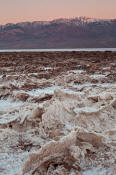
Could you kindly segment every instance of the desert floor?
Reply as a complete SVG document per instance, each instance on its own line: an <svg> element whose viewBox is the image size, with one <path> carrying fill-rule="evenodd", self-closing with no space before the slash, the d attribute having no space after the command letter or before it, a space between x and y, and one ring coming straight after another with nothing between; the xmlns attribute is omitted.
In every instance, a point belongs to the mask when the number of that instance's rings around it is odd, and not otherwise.
<svg viewBox="0 0 116 175"><path fill-rule="evenodd" d="M0 53L0 175L116 175L116 52L105 51L107 52L59 52L27 53Z"/></svg>

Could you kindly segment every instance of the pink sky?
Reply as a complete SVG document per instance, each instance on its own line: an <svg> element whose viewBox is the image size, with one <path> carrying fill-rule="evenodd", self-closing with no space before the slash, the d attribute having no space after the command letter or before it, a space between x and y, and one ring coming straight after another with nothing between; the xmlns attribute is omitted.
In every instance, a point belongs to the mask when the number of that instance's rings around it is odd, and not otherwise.
<svg viewBox="0 0 116 175"><path fill-rule="evenodd" d="M50 20L58 18L70 18L74 17L83 16L98 18L116 18L116 0L1 0L0 3L0 24L13 23L25 21L33 21L46 20Z"/></svg>

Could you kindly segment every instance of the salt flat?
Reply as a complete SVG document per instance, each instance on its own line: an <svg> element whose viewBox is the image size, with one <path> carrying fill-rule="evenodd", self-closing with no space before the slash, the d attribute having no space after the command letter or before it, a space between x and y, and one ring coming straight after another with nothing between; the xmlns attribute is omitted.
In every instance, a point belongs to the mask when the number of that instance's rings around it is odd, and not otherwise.
<svg viewBox="0 0 116 175"><path fill-rule="evenodd" d="M112 175L116 174L116 169L115 165L116 157L116 138L116 52L106 52L52 52L0 53L0 174L5 175L35 175L39 174L46 175L51 175L55 174L64 175Z"/></svg>

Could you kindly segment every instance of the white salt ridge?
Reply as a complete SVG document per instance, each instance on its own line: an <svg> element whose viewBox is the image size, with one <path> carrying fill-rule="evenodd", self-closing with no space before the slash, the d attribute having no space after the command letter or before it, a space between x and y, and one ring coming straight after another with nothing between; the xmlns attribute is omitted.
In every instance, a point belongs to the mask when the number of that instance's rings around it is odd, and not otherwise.
<svg viewBox="0 0 116 175"><path fill-rule="evenodd" d="M90 75L90 77L95 79L104 78L106 77L106 75L100 74L92 74L94 75Z"/></svg>
<svg viewBox="0 0 116 175"><path fill-rule="evenodd" d="M7 78L11 76L13 77L16 76L21 76L18 74L6 74L6 76Z"/></svg>
<svg viewBox="0 0 116 175"><path fill-rule="evenodd" d="M80 95L84 93L80 91L76 91L69 89L62 89L63 91L69 94L80 94Z"/></svg>
<svg viewBox="0 0 116 175"><path fill-rule="evenodd" d="M56 68L54 67L41 67L40 70L48 71Z"/></svg>
<svg viewBox="0 0 116 175"><path fill-rule="evenodd" d="M71 83L67 84L71 87L72 87L80 89L86 87L93 87L91 86L104 87L105 89L105 87L109 88L107 87L113 87L111 88L116 87L116 83L102 83L104 84L100 83L88 83L90 82L82 84L75 84Z"/></svg>
<svg viewBox="0 0 116 175"><path fill-rule="evenodd" d="M8 113L3 115L0 117L0 125L2 125L10 123L16 120L17 118L17 116L16 115L12 115L9 119L9 114Z"/></svg>
<svg viewBox="0 0 116 175"><path fill-rule="evenodd" d="M93 112L98 112L98 109L96 107L90 106L92 107L88 106L89 107L85 106L87 107L75 108L74 111L75 113L86 112L86 113Z"/></svg>
<svg viewBox="0 0 116 175"><path fill-rule="evenodd" d="M30 73L30 75L38 75L38 73Z"/></svg>
<svg viewBox="0 0 116 175"><path fill-rule="evenodd" d="M97 86L104 87L108 87L106 88L111 87L109 88L113 87L116 87L116 83L104 83L102 84L96 84Z"/></svg>
<svg viewBox="0 0 116 175"><path fill-rule="evenodd" d="M33 90L26 92L28 94L32 96L35 96L36 97L43 94L47 94L51 95L55 93L53 92L57 89L63 90L65 92L71 94L83 94L83 92L78 91L78 89L82 89L81 88L94 86L94 85L102 87L116 87L116 83L110 83L98 84L86 83L79 85L80 84L76 85L75 85L71 83L70 82L70 87L78 88L77 91L71 89L65 88L59 86L53 85L55 86L48 87L41 89L40 88L35 90Z"/></svg>
<svg viewBox="0 0 116 175"><path fill-rule="evenodd" d="M82 70L71 70L66 73L83 73L87 71Z"/></svg>
<svg viewBox="0 0 116 175"><path fill-rule="evenodd" d="M112 170L110 167L108 170L98 167L100 168L95 168L97 167L93 168L92 169L82 173L82 175L112 175Z"/></svg>
<svg viewBox="0 0 116 175"><path fill-rule="evenodd" d="M13 102L9 99L5 100L0 100L0 113L1 111L0 118L0 124L5 124L13 121L18 118L17 117L16 115L12 115L9 119L9 112L7 111L14 109L16 109L18 106L20 108L23 103L24 102L19 101L18 103L17 101Z"/></svg>
<svg viewBox="0 0 116 175"><path fill-rule="evenodd" d="M36 73L29 73L27 74L28 76L33 75L38 75L38 72L34 72ZM27 75L25 74L20 74L23 75Z"/></svg>
<svg viewBox="0 0 116 175"><path fill-rule="evenodd" d="M111 63L112 66L116 66L116 63Z"/></svg>
<svg viewBox="0 0 116 175"><path fill-rule="evenodd" d="M7 79L9 77L20 76L25 76L27 74L5 74ZM30 73L27 75L38 75L38 73ZM0 77L1 79L3 75L0 75Z"/></svg>
<svg viewBox="0 0 116 175"><path fill-rule="evenodd" d="M23 104L24 103L20 101L18 102L14 101L16 102L12 102L12 101L8 99L6 100L0 100L0 109L6 109L10 107L15 107L19 106Z"/></svg>
<svg viewBox="0 0 116 175"><path fill-rule="evenodd" d="M43 69L47 71L50 70L54 69L51 67L44 67Z"/></svg>
<svg viewBox="0 0 116 175"><path fill-rule="evenodd" d="M110 70L110 67L103 67L102 70Z"/></svg>
<svg viewBox="0 0 116 175"><path fill-rule="evenodd" d="M38 96L44 94L50 94L51 95L55 93L53 92L57 89L63 90L65 92L69 94L83 94L83 92L78 91L74 91L70 89L65 88L58 86L55 85L55 86L48 87L43 89L40 89L29 91L26 93L32 96Z"/></svg>
<svg viewBox="0 0 116 175"><path fill-rule="evenodd" d="M0 77L1 79L3 75L0 75Z"/></svg>
<svg viewBox="0 0 116 175"><path fill-rule="evenodd" d="M55 92L53 91L59 88L59 86L50 86L52 87L43 88L45 89L40 89L40 88L35 90L29 91L26 93L32 96L38 96L42 94L52 94Z"/></svg>
<svg viewBox="0 0 116 175"><path fill-rule="evenodd" d="M87 82L89 83L79 84L75 84L71 83L67 84L71 87L77 88L80 89L85 87L89 87L94 85L98 85L97 84L91 83Z"/></svg>

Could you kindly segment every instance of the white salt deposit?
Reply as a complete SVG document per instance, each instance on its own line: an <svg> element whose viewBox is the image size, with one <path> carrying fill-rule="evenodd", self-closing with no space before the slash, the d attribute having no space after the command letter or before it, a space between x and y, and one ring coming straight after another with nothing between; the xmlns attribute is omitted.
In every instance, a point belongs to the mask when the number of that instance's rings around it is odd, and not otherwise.
<svg viewBox="0 0 116 175"><path fill-rule="evenodd" d="M106 75L100 74L92 74L94 75L90 75L90 77L96 79L105 78Z"/></svg>
<svg viewBox="0 0 116 175"><path fill-rule="evenodd" d="M67 84L71 87L72 87L80 89L86 87L90 87L94 85L98 85L94 83L88 83L90 82L81 84L75 84L71 82L72 83Z"/></svg>
<svg viewBox="0 0 116 175"><path fill-rule="evenodd" d="M41 70L48 71L54 69L51 67L42 67Z"/></svg>
<svg viewBox="0 0 116 175"><path fill-rule="evenodd" d="M102 70L110 70L110 67L103 67Z"/></svg>
<svg viewBox="0 0 116 175"><path fill-rule="evenodd" d="M24 157L27 157L25 156L29 154L27 153L23 153L18 155L11 153L10 154L6 153L0 153L0 162L1 168L2 166L4 170L5 168L4 174L7 175L12 175L16 174L16 173L20 168L20 164L22 164ZM0 174L2 175L2 172L0 168Z"/></svg>
<svg viewBox="0 0 116 175"><path fill-rule="evenodd" d="M73 87L79 89L86 87L90 87L94 86L99 87L105 87L103 88L108 87L116 87L116 83L89 83L91 82L80 84L75 84L71 82L72 83L67 84L71 87Z"/></svg>
<svg viewBox="0 0 116 175"><path fill-rule="evenodd" d="M116 63L110 63L110 65L115 66L116 66Z"/></svg>
<svg viewBox="0 0 116 175"><path fill-rule="evenodd" d="M100 78L106 80L102 82L109 82L110 77L105 78L105 75L99 72L90 76L83 70L72 70L67 73L59 76L48 81L35 76L34 78L27 76L30 75L37 75L37 72L19 75L22 79L17 80L12 77L8 79L4 79L0 86L1 90L1 97L10 94L8 99L1 99L0 102L0 175L12 175L20 174L20 169L22 174L26 175L37 174L49 175L56 174L67 174L74 175L72 174L91 175L116 175L115 164L114 165L116 152L115 146L116 144L115 138L116 134L116 83L95 83L91 83L91 78L100 79ZM39 103L40 102L34 102L33 98L47 94L48 94L54 95L52 99ZM31 91L26 92L26 87L32 83L37 86L42 85L43 89L29 90ZM20 101L12 101L11 97L14 99L21 99L25 98L27 94L30 94L29 101L24 103ZM15 93L11 85L11 84L20 87ZM51 70L51 67L46 67L43 71ZM53 85L50 87L44 87L48 84ZM22 75L27 75L23 79ZM16 76L7 74L7 76ZM70 168L66 168L69 164ZM22 85L24 87L22 91Z"/></svg>
<svg viewBox="0 0 116 175"><path fill-rule="evenodd" d="M87 107L75 108L74 111L76 113L84 112L89 113L94 112L98 112L98 109L96 107L92 106L85 106Z"/></svg>
<svg viewBox="0 0 116 175"><path fill-rule="evenodd" d="M112 170L110 168L107 170L99 167L99 168L94 167L93 169L92 167L92 169L82 173L82 175L112 175Z"/></svg>
<svg viewBox="0 0 116 175"><path fill-rule="evenodd" d="M38 75L38 73L34 72L36 73L30 73L27 75Z"/></svg>
<svg viewBox="0 0 116 175"><path fill-rule="evenodd" d="M44 70L48 71L46 70L52 70L54 68L50 67L44 67Z"/></svg>
<svg viewBox="0 0 116 175"><path fill-rule="evenodd" d="M69 94L81 94L79 95L83 94L83 92L75 90L69 89L64 88L66 89L64 89L62 88L63 91Z"/></svg>
<svg viewBox="0 0 116 175"><path fill-rule="evenodd" d="M7 99L7 100L2 99L4 100L0 100L0 109L6 109L10 107L15 107L19 106L23 104L24 103L20 101L16 102L17 101L13 102L11 100Z"/></svg>
<svg viewBox="0 0 116 175"><path fill-rule="evenodd" d="M71 70L66 73L83 73L87 71L82 70Z"/></svg>
<svg viewBox="0 0 116 175"><path fill-rule="evenodd" d="M52 94L55 92L53 91L59 88L59 86L52 86L50 87L49 87L41 89L40 88L35 90L28 91L27 94L28 94L32 96L38 96L42 94Z"/></svg>
<svg viewBox="0 0 116 175"><path fill-rule="evenodd" d="M83 92L77 91L75 91L71 89L65 88L58 86L55 85L53 86L41 89L40 88L35 90L29 91L26 93L32 96L38 96L43 94L47 94L52 95L56 89L60 89L67 93L72 94L83 94Z"/></svg>
<svg viewBox="0 0 116 175"><path fill-rule="evenodd" d="M111 87L113 87L113 88L116 87L116 83L104 83L102 84L97 84L97 86L109 88L108 87L112 88Z"/></svg>
<svg viewBox="0 0 116 175"><path fill-rule="evenodd" d="M13 77L16 76L20 76L17 74L6 74L6 76L7 78L11 76Z"/></svg>

